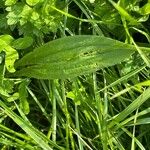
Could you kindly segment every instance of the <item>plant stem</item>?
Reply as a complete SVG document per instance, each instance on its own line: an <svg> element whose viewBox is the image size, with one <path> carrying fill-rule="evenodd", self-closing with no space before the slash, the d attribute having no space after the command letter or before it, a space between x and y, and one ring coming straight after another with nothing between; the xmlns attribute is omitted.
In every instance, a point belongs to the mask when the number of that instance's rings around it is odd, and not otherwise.
<svg viewBox="0 0 150 150"><path fill-rule="evenodd" d="M52 139L55 143L56 141L56 125L57 119L56 106L55 90L56 86L55 88L55 81L52 81L52 85L51 83L52 87L52 94L53 92L52 97L52 115L53 113L52 120Z"/></svg>
<svg viewBox="0 0 150 150"><path fill-rule="evenodd" d="M76 126L79 136L80 134L80 128L79 121L78 110L78 106L79 105L75 104L75 118ZM78 136L79 149L79 150L83 150L83 146L82 142L79 138Z"/></svg>
<svg viewBox="0 0 150 150"><path fill-rule="evenodd" d="M66 117L66 129L65 127L66 133L66 150L69 150L69 123L70 125L69 121L70 123L69 118L70 118L69 115L67 107L67 103L65 93L65 87L64 82L65 81L61 80L61 87L62 95L62 99L64 103L64 110Z"/></svg>

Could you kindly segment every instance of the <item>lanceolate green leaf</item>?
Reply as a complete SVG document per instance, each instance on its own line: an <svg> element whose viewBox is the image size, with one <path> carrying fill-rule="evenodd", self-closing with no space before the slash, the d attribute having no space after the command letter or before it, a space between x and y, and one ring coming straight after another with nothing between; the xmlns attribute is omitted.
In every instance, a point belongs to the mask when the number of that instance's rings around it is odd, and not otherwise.
<svg viewBox="0 0 150 150"><path fill-rule="evenodd" d="M125 59L130 57L131 54L136 50L134 46L117 41L106 37L96 36L83 35L81 36L77 36L61 38L50 42L40 47L35 49L34 51L29 53L17 62L16 62L15 66L18 71L13 76L21 76L32 77L40 79L61 79L74 77L85 74L93 72L101 68L113 65L119 63ZM150 50L149 48L141 48L143 49Z"/></svg>

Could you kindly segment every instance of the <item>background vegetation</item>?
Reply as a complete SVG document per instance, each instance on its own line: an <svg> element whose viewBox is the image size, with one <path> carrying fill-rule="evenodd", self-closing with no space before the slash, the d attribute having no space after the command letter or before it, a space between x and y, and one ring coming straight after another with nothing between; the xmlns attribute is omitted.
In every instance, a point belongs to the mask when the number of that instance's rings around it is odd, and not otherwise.
<svg viewBox="0 0 150 150"><path fill-rule="evenodd" d="M150 1L148 0L78 0L1 0L0 3L0 148L3 150L11 150L15 149L22 150L38 150L42 149L47 150L58 149L63 150L103 150L121 150L135 149L150 150L150 119L149 115L150 111L150 105L149 101L150 95L150 61L149 57L150 29ZM64 66L70 69L66 74L61 72ZM87 61L78 59L79 54L84 54L82 57ZM42 77L40 72L44 74L44 68L46 68L46 74ZM82 69L73 69L81 65ZM72 38L64 38L67 36L75 36ZM23 70L17 74L16 70ZM98 39L96 43L92 38ZM103 53L98 54L103 48ZM48 61L48 66L44 63ZM92 62L93 66L89 69ZM67 48L70 48L70 54ZM36 50L32 53L28 53L34 50ZM45 57L49 54L47 60ZM86 66L89 61L89 67ZM52 54L58 51L55 55ZM59 38L61 40L54 40ZM132 52L130 54L129 48Z"/></svg>

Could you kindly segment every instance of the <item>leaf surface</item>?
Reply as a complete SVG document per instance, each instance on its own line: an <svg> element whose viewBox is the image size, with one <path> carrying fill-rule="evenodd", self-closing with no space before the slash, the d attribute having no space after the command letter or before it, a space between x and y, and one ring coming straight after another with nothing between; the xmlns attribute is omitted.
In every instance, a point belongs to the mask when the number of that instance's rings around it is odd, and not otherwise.
<svg viewBox="0 0 150 150"><path fill-rule="evenodd" d="M15 66L18 71L13 75L20 76L31 77L41 79L63 79L70 78L89 73L96 71L102 68L114 65L130 57L131 54L136 50L134 46L127 44L105 37L89 35L80 35L82 36L77 36L61 38L47 43L40 47L35 49L31 52L24 56L23 58L16 62ZM150 50L149 48L146 49Z"/></svg>
<svg viewBox="0 0 150 150"><path fill-rule="evenodd" d="M25 49L31 46L33 42L33 38L28 36L27 36L23 38L20 38L12 42L12 47L14 47L16 49Z"/></svg>
<svg viewBox="0 0 150 150"><path fill-rule="evenodd" d="M4 56L5 56L5 63L6 67L9 72L15 72L14 65L14 63L19 56L16 50L10 46L10 45L14 39L9 35L1 35L0 38L0 54L3 50L5 52L6 56L4 55L1 55L1 63Z"/></svg>

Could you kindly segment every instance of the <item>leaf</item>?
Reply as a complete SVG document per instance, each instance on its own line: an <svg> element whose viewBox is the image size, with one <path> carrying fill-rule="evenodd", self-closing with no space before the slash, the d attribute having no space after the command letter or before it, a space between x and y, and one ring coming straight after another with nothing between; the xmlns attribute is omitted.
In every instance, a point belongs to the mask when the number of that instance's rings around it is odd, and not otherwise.
<svg viewBox="0 0 150 150"><path fill-rule="evenodd" d="M12 96L9 94L13 92L14 85L14 81L5 79L0 79L0 94L8 98L8 97Z"/></svg>
<svg viewBox="0 0 150 150"><path fill-rule="evenodd" d="M20 107L26 115L29 114L30 110L28 101L27 100L28 95L26 87L28 84L28 82L27 81L23 81L19 86L19 95L20 103Z"/></svg>
<svg viewBox="0 0 150 150"><path fill-rule="evenodd" d="M14 63L16 60L17 59L19 58L17 51L10 46L6 46L5 49L6 54L5 63L6 67L9 72L15 72Z"/></svg>
<svg viewBox="0 0 150 150"><path fill-rule="evenodd" d="M7 23L9 25L13 25L17 23L18 19L18 18L13 17L15 18L12 17L10 18L8 18Z"/></svg>
<svg viewBox="0 0 150 150"><path fill-rule="evenodd" d="M99 69L117 64L129 57L136 50L134 46L127 44L105 37L97 36L83 35L81 36L77 36L61 38L47 43L42 46L38 48L34 49L34 51L29 53L17 62L15 64L17 71L13 76L22 77L20 76L32 77L40 79L63 79L70 78L89 73L99 70ZM146 49L150 50L149 48Z"/></svg>
<svg viewBox="0 0 150 150"><path fill-rule="evenodd" d="M5 3L6 6L10 6L15 4L16 2L16 0L6 0Z"/></svg>
<svg viewBox="0 0 150 150"><path fill-rule="evenodd" d="M12 36L8 35L1 35L0 38L0 54L2 50L3 51L6 46L8 45L14 40Z"/></svg>
<svg viewBox="0 0 150 150"><path fill-rule="evenodd" d="M17 93L15 93L8 98L7 99L8 102L12 102L18 99L19 97L19 93L15 92Z"/></svg>
<svg viewBox="0 0 150 150"><path fill-rule="evenodd" d="M6 54L5 59L5 63L6 67L9 72L15 72L14 65L15 60L18 59L18 55L17 51L10 46L9 46L12 42L14 40L13 37L12 37L9 35L4 35L0 36L0 54L3 50Z"/></svg>
<svg viewBox="0 0 150 150"><path fill-rule="evenodd" d="M37 2L38 4L40 0L26 0L26 3L31 6L33 6L37 4Z"/></svg>
<svg viewBox="0 0 150 150"><path fill-rule="evenodd" d="M80 98L81 100L80 95L76 95L79 93L76 92L75 94L75 91L71 91L67 93L67 98L68 98L72 99L75 103L76 105L80 105L81 103Z"/></svg>
<svg viewBox="0 0 150 150"><path fill-rule="evenodd" d="M150 118L148 117L146 118L139 119L135 122L137 123L131 122L130 121L129 126L138 125L143 125L150 124Z"/></svg>
<svg viewBox="0 0 150 150"><path fill-rule="evenodd" d="M12 36L5 34L7 35L1 35L0 38L2 40L8 45L14 40ZM0 44L1 44L1 43L0 42Z"/></svg>
<svg viewBox="0 0 150 150"><path fill-rule="evenodd" d="M33 38L28 36L27 36L23 38L20 38L12 42L12 47L14 47L16 49L25 49L31 46L33 42Z"/></svg>
<svg viewBox="0 0 150 150"><path fill-rule="evenodd" d="M33 11L32 14L31 19L36 20L38 20L40 18L39 14L35 11Z"/></svg>
<svg viewBox="0 0 150 150"><path fill-rule="evenodd" d="M94 0L89 0L90 3L94 3L96 1Z"/></svg>
<svg viewBox="0 0 150 150"><path fill-rule="evenodd" d="M140 13L143 15L149 15L150 13L150 2L149 2L146 4L141 8L140 9Z"/></svg>
<svg viewBox="0 0 150 150"><path fill-rule="evenodd" d="M7 19L7 23L8 25L12 25L16 24L20 22L24 19L24 23L27 22L28 18L29 18L32 11L32 8L31 8L27 5L23 3L16 3L16 4L10 7L7 7L6 9L8 12L7 17L6 15Z"/></svg>

